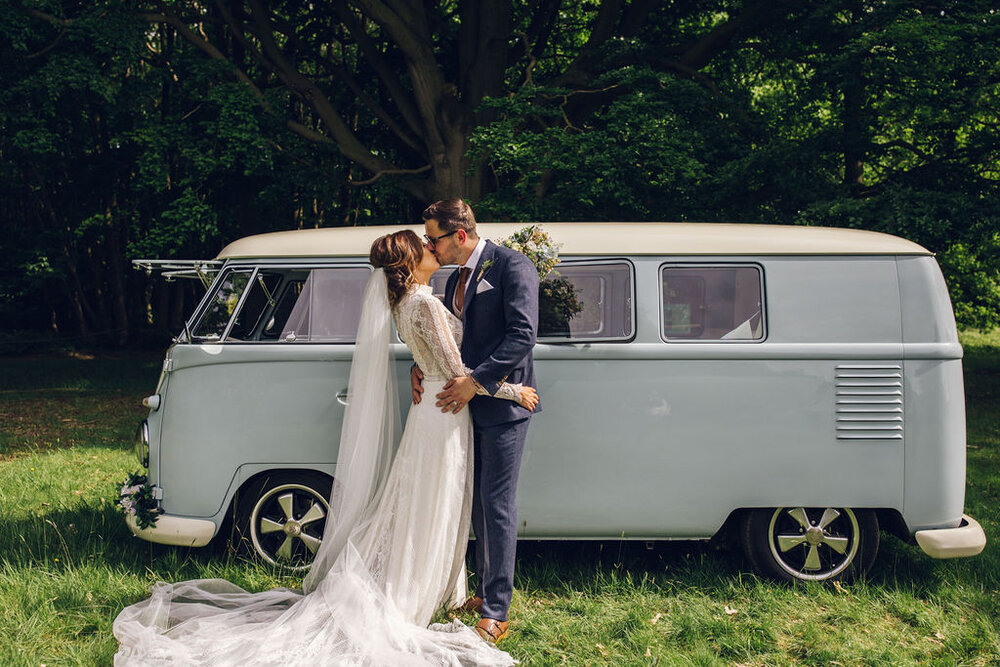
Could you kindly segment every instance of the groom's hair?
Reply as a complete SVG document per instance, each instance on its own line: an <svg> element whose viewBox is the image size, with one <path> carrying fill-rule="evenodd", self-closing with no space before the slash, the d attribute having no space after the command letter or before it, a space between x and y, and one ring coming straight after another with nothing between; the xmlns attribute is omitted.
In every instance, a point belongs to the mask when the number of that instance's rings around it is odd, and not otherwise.
<svg viewBox="0 0 1000 667"><path fill-rule="evenodd" d="M462 199L449 199L438 201L427 207L422 214L422 220L426 221L432 219L436 220L442 232L449 233L459 229L464 230L472 239L477 239L476 222L472 208Z"/></svg>

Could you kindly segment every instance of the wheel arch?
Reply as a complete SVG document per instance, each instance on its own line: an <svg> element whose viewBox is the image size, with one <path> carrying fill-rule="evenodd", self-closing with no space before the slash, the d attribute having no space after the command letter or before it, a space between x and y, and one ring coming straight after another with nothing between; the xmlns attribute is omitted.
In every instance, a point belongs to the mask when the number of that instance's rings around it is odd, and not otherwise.
<svg viewBox="0 0 1000 667"><path fill-rule="evenodd" d="M276 474L318 473L326 477L332 482L334 478L333 471L335 465L301 465L243 464L237 469L228 497L225 502L220 524L213 541L225 545L233 538L235 525L234 521L241 494L263 482L270 476Z"/></svg>

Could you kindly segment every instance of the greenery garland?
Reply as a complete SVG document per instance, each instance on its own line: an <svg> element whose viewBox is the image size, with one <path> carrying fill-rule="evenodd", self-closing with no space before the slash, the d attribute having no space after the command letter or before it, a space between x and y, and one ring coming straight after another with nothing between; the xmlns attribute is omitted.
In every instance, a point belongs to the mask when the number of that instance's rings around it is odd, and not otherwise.
<svg viewBox="0 0 1000 667"><path fill-rule="evenodd" d="M515 231L510 237L499 240L499 244L522 253L532 261L539 276L539 329L542 334L560 336L570 334L569 323L573 317L583 311L584 307L577 296L578 290L574 288L571 282L561 276L554 270L560 261L558 251L561 245L554 242L550 235L538 225L531 225Z"/></svg>
<svg viewBox="0 0 1000 667"><path fill-rule="evenodd" d="M126 516L134 516L136 522L140 529L144 529L154 526L161 512L153 495L153 488L147 482L146 476L137 471L130 474L117 490L118 497L115 503Z"/></svg>

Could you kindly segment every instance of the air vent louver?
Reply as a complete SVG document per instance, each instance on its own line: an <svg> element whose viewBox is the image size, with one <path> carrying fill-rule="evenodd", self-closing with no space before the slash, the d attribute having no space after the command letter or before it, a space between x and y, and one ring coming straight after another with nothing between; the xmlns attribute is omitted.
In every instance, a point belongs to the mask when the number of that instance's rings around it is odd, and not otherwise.
<svg viewBox="0 0 1000 667"><path fill-rule="evenodd" d="M903 436L903 377L901 364L845 364L836 366L836 427L838 439L853 440L901 440Z"/></svg>

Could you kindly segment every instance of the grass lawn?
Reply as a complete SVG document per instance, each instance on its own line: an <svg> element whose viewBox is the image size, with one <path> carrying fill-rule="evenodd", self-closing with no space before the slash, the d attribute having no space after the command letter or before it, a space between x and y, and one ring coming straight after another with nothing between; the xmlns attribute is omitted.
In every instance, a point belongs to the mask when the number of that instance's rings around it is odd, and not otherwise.
<svg viewBox="0 0 1000 667"><path fill-rule="evenodd" d="M700 664L757 665L917 663L983 665L1000 663L1000 420L1000 332L964 334L969 451L966 511L980 521L991 541L979 558L933 561L916 548L884 534L878 560L866 581L849 585L785 587L750 576L738 556L698 543L661 543L650 549L631 543L521 543L519 556L511 638L502 645L524 664ZM163 547L132 538L110 501L114 484L138 466L129 446L135 426L146 412L139 402L154 386L162 356L128 355L93 357L0 358L0 665L110 664L117 645L110 628L120 608L145 597L152 582L221 576L251 590L299 584L298 580L213 550Z"/></svg>

